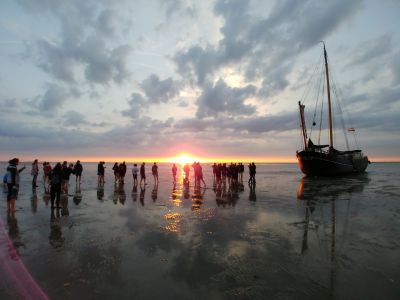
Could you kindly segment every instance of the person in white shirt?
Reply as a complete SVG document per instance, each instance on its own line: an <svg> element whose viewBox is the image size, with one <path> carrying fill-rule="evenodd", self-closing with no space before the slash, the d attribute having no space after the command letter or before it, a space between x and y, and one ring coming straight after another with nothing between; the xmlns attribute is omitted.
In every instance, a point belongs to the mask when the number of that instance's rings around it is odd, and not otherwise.
<svg viewBox="0 0 400 300"><path fill-rule="evenodd" d="M133 182L135 186L136 185L138 184L138 180L137 178L139 170L136 163L135 165L134 163L134 165L132 169Z"/></svg>

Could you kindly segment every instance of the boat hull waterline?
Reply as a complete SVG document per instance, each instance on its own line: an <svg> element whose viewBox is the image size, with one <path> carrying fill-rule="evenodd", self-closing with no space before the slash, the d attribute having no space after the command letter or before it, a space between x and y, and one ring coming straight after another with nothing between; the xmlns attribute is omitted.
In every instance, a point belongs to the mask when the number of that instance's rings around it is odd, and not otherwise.
<svg viewBox="0 0 400 300"><path fill-rule="evenodd" d="M308 176L336 176L349 174L362 173L365 171L369 163L368 158L360 153L347 153L345 154L329 152L327 153L305 150L296 153L300 168L303 173Z"/></svg>

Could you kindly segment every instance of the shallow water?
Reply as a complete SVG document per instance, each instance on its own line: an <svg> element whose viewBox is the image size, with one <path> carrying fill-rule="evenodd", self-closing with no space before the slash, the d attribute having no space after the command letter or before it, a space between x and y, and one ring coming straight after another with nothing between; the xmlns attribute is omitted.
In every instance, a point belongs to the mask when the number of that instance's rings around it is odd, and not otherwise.
<svg viewBox="0 0 400 300"><path fill-rule="evenodd" d="M303 299L398 299L400 292L400 164L376 164L369 165L368 174L340 179L304 179L296 164L269 164L257 166L257 186L253 191L245 184L236 188L214 189L210 165L203 166L207 188L199 190L191 186L184 188L181 178L174 187L170 173L170 165L160 164L160 183L156 189L149 173L147 188L132 193L132 180L128 175L123 189L114 186L111 165L107 165L105 189L97 189L96 164L85 164L80 193L76 193L73 176L70 185L70 197L64 197L62 210L52 213L40 179L36 192L31 191L29 169L23 172L15 217L7 217L5 194L0 194L0 217L4 226L0 226L0 254L1 264L0 299L16 299L32 293L38 299L49 297L53 299ZM0 168L4 170L6 165L1 163ZM249 179L246 173L244 183Z"/></svg>

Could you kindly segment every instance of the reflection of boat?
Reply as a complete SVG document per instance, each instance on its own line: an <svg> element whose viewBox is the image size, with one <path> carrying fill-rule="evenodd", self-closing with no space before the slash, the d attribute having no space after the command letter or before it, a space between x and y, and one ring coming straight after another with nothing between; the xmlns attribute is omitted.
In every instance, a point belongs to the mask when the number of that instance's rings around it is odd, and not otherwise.
<svg viewBox="0 0 400 300"><path fill-rule="evenodd" d="M327 54L324 43L324 64L325 68L321 70L326 82L326 88L319 89L316 99L315 109L310 132L307 132L304 113L305 105L299 101L300 118L302 132L303 150L297 151L296 155L298 160L301 171L305 174L311 176L334 176L355 173L361 173L365 171L369 162L367 156L364 155L361 150L350 150L346 131L344 127L344 122L342 117L343 132L347 148L347 151L340 151L334 148L333 107L331 100L331 85ZM322 125L323 121L323 108L324 110L323 100L319 101L320 90L323 98L324 90L326 90L328 109L329 144L325 145L315 144L311 141L312 127L317 125L317 118L319 117L319 127L318 144L320 141L321 133L323 129ZM355 134L355 128L349 128L347 131ZM333 90L336 97L339 93L336 90L335 85ZM320 107L321 112L317 114L317 107ZM337 102L340 113L341 111L338 100ZM319 87L324 86L321 83Z"/></svg>
<svg viewBox="0 0 400 300"><path fill-rule="evenodd" d="M301 200L314 201L331 201L339 198L339 196L346 194L359 193L363 191L364 187L370 180L366 174L360 174L356 175L350 175L345 177L329 178L322 177L318 178L307 177L303 177L299 182L297 193L297 199Z"/></svg>
<svg viewBox="0 0 400 300"><path fill-rule="evenodd" d="M325 178L305 177L300 180L297 193L297 199L301 200L305 207L305 217L304 221L296 224L304 225L301 248L301 254L305 255L310 251L311 257L315 258L316 253L309 249L309 231L315 231L319 250L320 251L324 241L329 242L326 246L329 270L329 282L331 293L334 294L337 274L337 260L336 258L338 250L343 244L348 233L349 223L349 216L351 195L363 192L364 187L369 181L367 174L348 176L341 178ZM340 225L339 218L344 212L344 221ZM341 209L336 207L343 203L345 209ZM338 229L342 225L344 231L340 234ZM325 224L324 220L324 216L329 218ZM329 238L321 236L321 232ZM341 237L341 241L338 248L338 242ZM320 212L319 216L314 215L317 213ZM338 201L340 200L348 200L346 201Z"/></svg>

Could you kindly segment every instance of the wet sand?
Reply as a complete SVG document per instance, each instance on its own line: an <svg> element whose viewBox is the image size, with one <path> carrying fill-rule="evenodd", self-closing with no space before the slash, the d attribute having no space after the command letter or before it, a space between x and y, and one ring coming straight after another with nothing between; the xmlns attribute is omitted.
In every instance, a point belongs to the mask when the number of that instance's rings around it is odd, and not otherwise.
<svg viewBox="0 0 400 300"><path fill-rule="evenodd" d="M257 185L253 191L246 183L248 179L247 167L243 186L214 188L210 165L203 166L207 188L198 190L192 184L185 188L180 177L174 188L169 165L160 164L160 181L158 187L154 186L149 164L147 168L148 178L145 190L133 191L129 165L124 188L115 187L111 168L113 164L107 164L105 188L97 188L96 164L85 164L80 193L75 191L75 176L70 181L70 196L62 198L63 208L52 212L40 178L36 193L31 188L30 164L26 165L17 202L17 211L14 217L6 216L6 194L0 194L0 217L4 226L0 226L0 276L0 299L17 299L34 292L36 299L48 297L52 299L322 299L397 299L400 292L400 164L371 164L366 174L342 179L304 179L296 164L270 164L257 166ZM4 162L0 167L5 170Z"/></svg>

